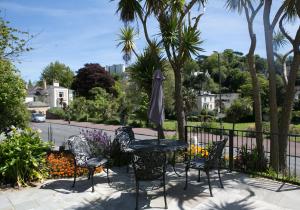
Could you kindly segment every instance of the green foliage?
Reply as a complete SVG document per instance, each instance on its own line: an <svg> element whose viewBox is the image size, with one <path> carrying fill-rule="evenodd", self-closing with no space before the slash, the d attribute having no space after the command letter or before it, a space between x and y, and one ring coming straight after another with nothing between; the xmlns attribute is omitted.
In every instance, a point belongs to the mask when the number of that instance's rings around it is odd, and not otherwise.
<svg viewBox="0 0 300 210"><path fill-rule="evenodd" d="M0 17L0 59L3 60L13 60L20 56L23 52L26 52L32 50L32 48L27 46L29 41L34 37L27 32L24 32L9 26L9 22Z"/></svg>
<svg viewBox="0 0 300 210"><path fill-rule="evenodd" d="M71 114L71 118L72 120L81 121L87 121L88 117L88 113L87 115L88 109L88 105L87 101L85 97L77 97L71 102L70 106Z"/></svg>
<svg viewBox="0 0 300 210"><path fill-rule="evenodd" d="M29 119L29 116L24 103L26 94L25 85L24 81L23 81L18 73L14 69L12 65L9 61L0 60L0 117L1 121L0 126L0 132L4 131L7 128L13 125L22 128L26 127Z"/></svg>
<svg viewBox="0 0 300 210"><path fill-rule="evenodd" d="M109 119L112 115L112 113L116 112L117 108L118 108L116 103L114 102L113 97L113 96L105 91L105 89L98 87L94 87L96 88L91 89L89 93L91 96L91 100L87 100L88 108L87 106L89 118L90 117L95 117L99 119L105 120Z"/></svg>
<svg viewBox="0 0 300 210"><path fill-rule="evenodd" d="M19 130L15 128L12 128L11 132L6 135L2 134L1 137L5 139L0 141L0 182L5 183L9 183L13 185L17 184L20 186L26 185L28 182L42 179L46 174L46 152L49 148L49 144L42 141L38 133L28 128L24 130Z"/></svg>
<svg viewBox="0 0 300 210"><path fill-rule="evenodd" d="M64 64L57 61L53 62L55 63L52 62L47 66L44 68L42 74L41 72L40 82L38 83L42 83L44 79L49 85L51 84L52 86L53 82L54 81L58 81L60 85L60 86L68 88L70 88L72 84L74 78L74 74L72 70L67 66Z"/></svg>
<svg viewBox="0 0 300 210"><path fill-rule="evenodd" d="M251 117L253 111L252 108L252 104L250 99L246 98L242 98L240 99L236 99L232 104L226 111L226 121L233 123L241 122L242 120L247 118L250 114Z"/></svg>
<svg viewBox="0 0 300 210"><path fill-rule="evenodd" d="M260 165L259 163L259 159L260 160L258 152L256 147L251 150L250 150L249 146L247 149L247 146L242 146L239 150L236 158L234 164L235 164L235 168L245 171L253 172L260 171L260 172L268 170L267 169L267 165L268 161L266 157L263 157L263 160Z"/></svg>
<svg viewBox="0 0 300 210"><path fill-rule="evenodd" d="M61 119L65 119L66 115L65 111L61 108L59 107L54 107L50 108L48 111L47 109L47 115L48 113L52 116L50 117Z"/></svg>

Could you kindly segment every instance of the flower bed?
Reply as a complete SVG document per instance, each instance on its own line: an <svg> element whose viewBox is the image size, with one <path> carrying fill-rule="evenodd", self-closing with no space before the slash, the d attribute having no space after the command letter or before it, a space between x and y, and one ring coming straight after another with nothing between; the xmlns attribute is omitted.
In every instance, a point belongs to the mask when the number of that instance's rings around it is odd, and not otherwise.
<svg viewBox="0 0 300 210"><path fill-rule="evenodd" d="M74 176L74 161L73 156L70 152L64 151L66 152L52 152L48 154L47 159L47 163L49 170L49 176L52 178L61 178L65 177L65 178ZM88 173L88 169L79 167L77 167L77 176L87 175ZM100 173L104 170L103 169L102 167L97 167L95 171L95 173Z"/></svg>

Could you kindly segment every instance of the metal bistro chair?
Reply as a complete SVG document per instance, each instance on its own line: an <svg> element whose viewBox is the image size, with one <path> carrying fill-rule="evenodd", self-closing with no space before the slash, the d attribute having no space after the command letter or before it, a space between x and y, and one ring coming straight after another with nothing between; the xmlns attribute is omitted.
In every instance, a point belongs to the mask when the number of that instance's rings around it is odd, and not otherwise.
<svg viewBox="0 0 300 210"><path fill-rule="evenodd" d="M142 181L149 181L160 180L162 177L162 183L163 187L164 195L165 208L167 209L166 191L165 186L166 163L166 153L159 151L139 151L141 152L136 152L133 154L133 158L132 162L135 175L136 183L136 210L138 209L139 203L139 182Z"/></svg>
<svg viewBox="0 0 300 210"><path fill-rule="evenodd" d="M116 159L118 165L121 165L125 163L127 164L127 173L129 170L129 165L131 160L131 156L128 152L124 151L127 149L131 142L135 140L135 137L132 127L125 126L123 127L119 127L115 132L115 137L113 141L113 147L112 156L118 157L114 159Z"/></svg>
<svg viewBox="0 0 300 210"><path fill-rule="evenodd" d="M96 167L102 166L106 167L107 179L108 183L110 183L109 176L108 161L106 158L102 157L96 157L92 154L90 146L87 141L83 135L75 135L68 138L67 142L70 150L74 156L74 181L72 187L76 186L75 185L77 172L77 167L83 167L88 169L89 170L88 179L92 178L91 179L92 185L92 192L94 192L94 182L93 178Z"/></svg>
<svg viewBox="0 0 300 210"><path fill-rule="evenodd" d="M208 157L204 158L191 157L191 154L189 154L189 159L187 162L185 172L186 170L186 183L184 189L186 190L188 186L188 172L190 168L199 170L198 171L198 182L200 182L200 172L201 170L205 172L207 176L210 193L211 197L213 197L210 180L210 173L209 175L210 170L212 170L216 168L218 171L218 175L220 183L221 188L223 188L223 186L220 174L221 161L223 150L227 142L228 138L224 138L224 139L219 141L213 142L212 147L209 151L208 153ZM190 141L190 150L192 145Z"/></svg>

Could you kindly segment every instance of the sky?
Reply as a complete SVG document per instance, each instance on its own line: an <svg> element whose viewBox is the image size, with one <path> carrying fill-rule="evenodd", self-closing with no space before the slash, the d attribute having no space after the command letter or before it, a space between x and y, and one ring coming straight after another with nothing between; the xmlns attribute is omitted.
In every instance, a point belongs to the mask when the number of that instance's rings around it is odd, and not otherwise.
<svg viewBox="0 0 300 210"><path fill-rule="evenodd" d="M120 29L123 25L115 11L116 11L118 1L104 0L8 0L0 0L0 15L6 20L10 21L10 26L21 30L26 31L35 36L30 42L30 46L33 50L22 55L19 62L15 62L15 65L20 72L24 80L28 80L37 81L40 77L42 70L51 62L58 61L67 65L75 72L82 67L86 63L98 63L103 66L115 64L124 63L122 59L121 48L117 48L117 35ZM205 13L200 22L199 27L201 31L201 39L204 40L202 47L206 51L202 54L210 54L214 51L222 51L230 48L245 53L248 51L249 43L249 38L246 21L243 15L227 11L224 6L226 0L210 0L206 8ZM255 24L255 29L258 41L256 53L265 57L265 50L262 11L257 18ZM140 35L136 38L137 51L141 53L145 45L145 40L140 29ZM157 33L157 25L152 20L149 25L149 30L153 38ZM288 27L288 31L292 34L296 32L297 23ZM275 10L279 5L280 1L273 1ZM282 50L287 51L289 46Z"/></svg>

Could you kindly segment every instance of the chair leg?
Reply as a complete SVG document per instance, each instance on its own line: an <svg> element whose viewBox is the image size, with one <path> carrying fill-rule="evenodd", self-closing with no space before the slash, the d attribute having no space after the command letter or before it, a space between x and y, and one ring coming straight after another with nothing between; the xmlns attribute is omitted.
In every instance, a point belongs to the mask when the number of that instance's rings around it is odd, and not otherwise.
<svg viewBox="0 0 300 210"><path fill-rule="evenodd" d="M198 173L198 178L197 182L200 182L201 170L199 168Z"/></svg>
<svg viewBox="0 0 300 210"><path fill-rule="evenodd" d="M139 183L136 179L136 208L134 209L138 210L139 202Z"/></svg>
<svg viewBox="0 0 300 210"><path fill-rule="evenodd" d="M208 181L209 188L211 197L213 197L211 186L210 179L209 169L208 171L207 169L206 173Z"/></svg>
<svg viewBox="0 0 300 210"><path fill-rule="evenodd" d="M91 176L92 188L92 192L94 192L94 174L95 168L91 168L93 169L90 169Z"/></svg>
<svg viewBox="0 0 300 210"><path fill-rule="evenodd" d="M184 190L186 190L188 186L188 171L189 169L187 165L185 171L186 178Z"/></svg>
<svg viewBox="0 0 300 210"><path fill-rule="evenodd" d="M76 178L77 172L77 167L75 163L74 170L74 179L72 187L75 187Z"/></svg>
<svg viewBox="0 0 300 210"><path fill-rule="evenodd" d="M221 188L224 188L223 185L220 174L220 168L218 168L218 175Z"/></svg>
<svg viewBox="0 0 300 210"><path fill-rule="evenodd" d="M88 175L88 180L90 180L91 174L89 170Z"/></svg>
<svg viewBox="0 0 300 210"><path fill-rule="evenodd" d="M165 209L169 209L168 208L166 197L166 193L165 180L165 174L164 172L163 179L163 185L164 195Z"/></svg>
<svg viewBox="0 0 300 210"><path fill-rule="evenodd" d="M109 168L107 166L106 171L107 175L107 179L108 185L110 183L109 174Z"/></svg>

